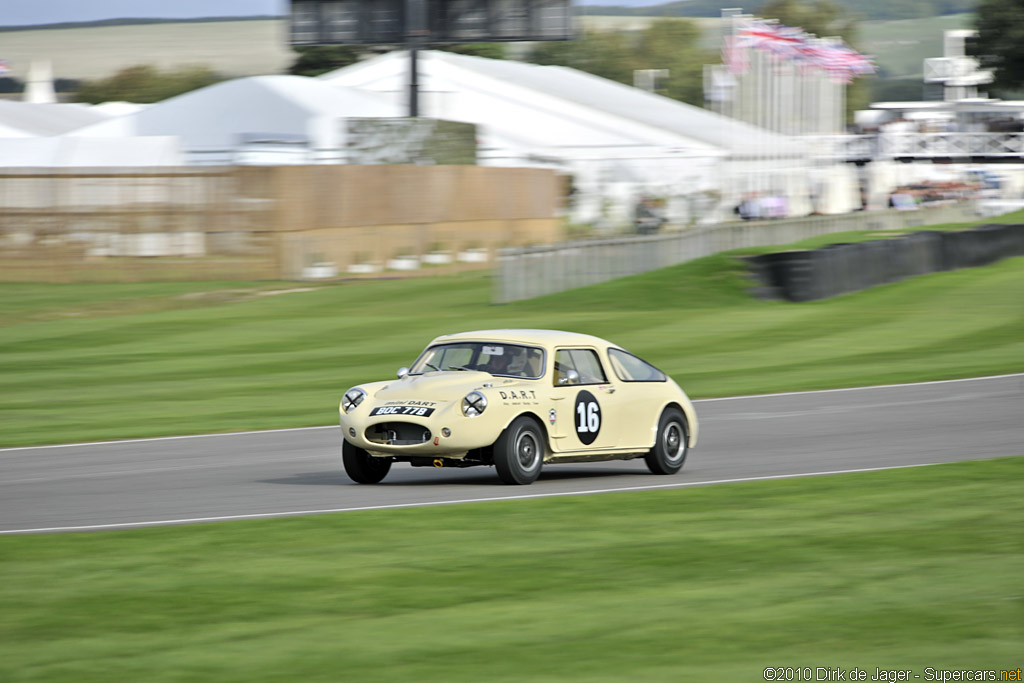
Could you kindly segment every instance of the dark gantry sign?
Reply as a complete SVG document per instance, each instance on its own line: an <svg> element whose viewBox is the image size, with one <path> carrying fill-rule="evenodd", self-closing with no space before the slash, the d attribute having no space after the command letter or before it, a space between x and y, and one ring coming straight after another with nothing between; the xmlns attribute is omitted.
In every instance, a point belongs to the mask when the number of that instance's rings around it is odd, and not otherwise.
<svg viewBox="0 0 1024 683"><path fill-rule="evenodd" d="M294 45L361 44L401 44L414 37L420 44L466 42L568 40L574 37L570 0L291 0L290 44Z"/></svg>

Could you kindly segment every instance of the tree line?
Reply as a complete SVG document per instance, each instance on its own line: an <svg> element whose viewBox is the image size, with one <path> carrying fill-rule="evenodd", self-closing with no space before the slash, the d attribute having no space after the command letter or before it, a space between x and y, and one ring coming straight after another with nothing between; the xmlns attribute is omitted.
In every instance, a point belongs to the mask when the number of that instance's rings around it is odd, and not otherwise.
<svg viewBox="0 0 1024 683"><path fill-rule="evenodd" d="M865 20L891 20L920 18L941 15L974 12L979 0L844 0L843 7L850 15ZM719 17L723 8L743 7L736 0L679 0L658 5L639 7L611 6L589 6L585 4L575 7L574 11L579 15L694 17ZM765 17L759 3L753 3L748 7L744 7L746 11ZM820 4L817 0L807 5Z"/></svg>
<svg viewBox="0 0 1024 683"><path fill-rule="evenodd" d="M666 69L669 75L657 82L657 93L698 106L703 103L702 65L719 61L718 53L701 48L701 31L695 24L684 19L661 18L637 32L588 31L575 40L534 43L525 54L525 62L570 67L632 86L634 70ZM1024 87L1024 0L981 0L975 17L980 37L969 43L968 50L996 71L995 93ZM203 65L164 70L142 65L127 68L108 78L78 83L77 100L90 103L109 101L155 102L224 80L225 76ZM771 0L760 7L757 14L820 36L838 35L856 49L858 41L856 16L847 7L858 5L862 0L841 5L829 0ZM314 76L355 63L362 56L358 48L343 46L299 46L289 72L297 75ZM864 108L871 99L891 99L877 96L885 92L886 81L876 79L857 79L848 92L848 110ZM493 58L505 58L507 47L503 42L434 46L451 51ZM10 78L0 78L0 92L16 91L21 84ZM712 0L687 0L688 5ZM951 6L962 0L942 0ZM915 0L919 2L935 2L939 0ZM872 81L874 93L866 81Z"/></svg>

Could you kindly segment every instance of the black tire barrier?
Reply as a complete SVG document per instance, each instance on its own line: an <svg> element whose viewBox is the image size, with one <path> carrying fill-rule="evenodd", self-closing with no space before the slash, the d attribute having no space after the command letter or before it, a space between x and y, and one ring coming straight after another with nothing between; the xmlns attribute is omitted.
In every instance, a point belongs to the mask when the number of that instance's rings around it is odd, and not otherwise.
<svg viewBox="0 0 1024 683"><path fill-rule="evenodd" d="M803 302L828 298L928 273L988 265L1003 258L1024 255L1024 225L987 224L963 231L922 231L892 239L853 243L839 243L815 250L798 250L765 254L745 258L749 272L755 284L754 295L758 297Z"/></svg>

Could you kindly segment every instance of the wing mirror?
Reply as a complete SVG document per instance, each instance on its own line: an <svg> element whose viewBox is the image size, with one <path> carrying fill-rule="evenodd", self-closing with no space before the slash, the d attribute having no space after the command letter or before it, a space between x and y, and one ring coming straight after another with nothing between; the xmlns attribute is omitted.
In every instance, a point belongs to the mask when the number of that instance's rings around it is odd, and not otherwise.
<svg viewBox="0 0 1024 683"><path fill-rule="evenodd" d="M409 367L400 367L397 372L397 376L400 380L409 374Z"/></svg>
<svg viewBox="0 0 1024 683"><path fill-rule="evenodd" d="M564 385L572 385L579 384L580 380L579 373L574 369L570 369L564 373L564 375L559 378L559 384Z"/></svg>

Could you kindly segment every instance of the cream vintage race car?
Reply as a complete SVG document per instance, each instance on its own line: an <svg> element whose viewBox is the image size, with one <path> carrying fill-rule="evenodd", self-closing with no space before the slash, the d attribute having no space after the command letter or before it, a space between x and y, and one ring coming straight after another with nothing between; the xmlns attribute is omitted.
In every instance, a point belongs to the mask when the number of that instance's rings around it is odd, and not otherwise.
<svg viewBox="0 0 1024 683"><path fill-rule="evenodd" d="M397 461L417 466L454 467L493 465L503 483L529 484L536 480L544 464L622 460L644 457L649 470L660 475L677 473L697 441L698 425L695 409L682 389L661 371L614 344L593 336L559 331L510 329L469 332L436 337L410 368L399 369L397 380L361 384L345 392L339 410L343 439L343 463L349 477L359 483L379 483Z"/></svg>

